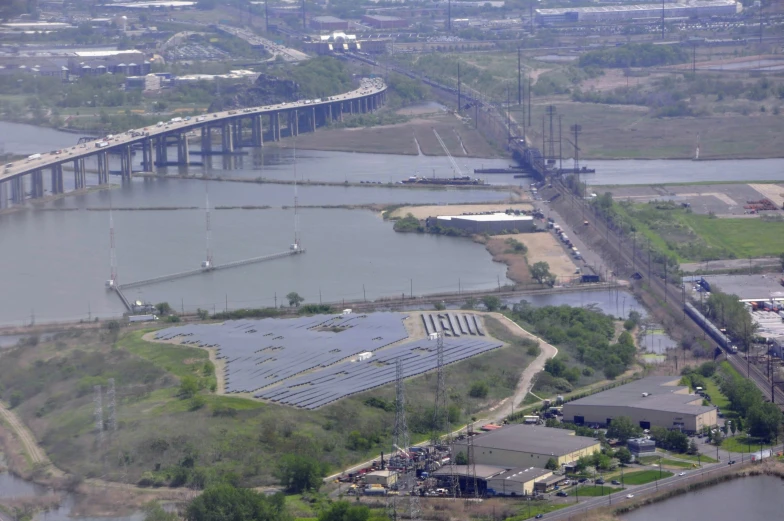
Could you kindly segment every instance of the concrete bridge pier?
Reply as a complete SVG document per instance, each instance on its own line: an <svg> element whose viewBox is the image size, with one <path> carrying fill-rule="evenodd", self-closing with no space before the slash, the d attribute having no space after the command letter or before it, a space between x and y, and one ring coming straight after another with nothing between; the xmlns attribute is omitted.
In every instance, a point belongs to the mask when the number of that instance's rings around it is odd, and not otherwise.
<svg viewBox="0 0 784 521"><path fill-rule="evenodd" d="M74 175L74 186L76 190L82 189L86 187L85 168L85 158L74 159L73 165Z"/></svg>
<svg viewBox="0 0 784 521"><path fill-rule="evenodd" d="M97 155L98 185L108 184L108 179L109 165L108 156L106 152L99 152Z"/></svg>
<svg viewBox="0 0 784 521"><path fill-rule="evenodd" d="M121 177L123 180L130 179L132 175L132 153L130 145L126 145L121 148L120 152L121 166Z"/></svg>
<svg viewBox="0 0 784 521"><path fill-rule="evenodd" d="M232 135L232 140L235 148L242 147L242 123L241 119L237 119L230 122L230 124Z"/></svg>
<svg viewBox="0 0 784 521"><path fill-rule="evenodd" d="M336 104L337 110L338 113L337 116L338 121L342 122L343 120L343 104L341 103Z"/></svg>
<svg viewBox="0 0 784 521"><path fill-rule="evenodd" d="M310 121L311 125L310 127L311 131L315 133L317 124L316 126L317 121L316 116L316 108L314 107L313 106L310 112Z"/></svg>
<svg viewBox="0 0 784 521"><path fill-rule="evenodd" d="M189 165L189 146L186 132L178 134L178 149L177 147L178 155L178 164L185 165Z"/></svg>
<svg viewBox="0 0 784 521"><path fill-rule="evenodd" d="M32 184L31 189L31 197L35 199L36 198L42 198L44 195L44 189L43 172L40 170L36 170L31 173Z"/></svg>
<svg viewBox="0 0 784 521"><path fill-rule="evenodd" d="M11 199L12 203L17 204L23 204L25 196L24 183L24 177L20 175L11 179Z"/></svg>
<svg viewBox="0 0 784 521"><path fill-rule="evenodd" d="M206 125L201 127L201 152L212 152L212 135L210 125Z"/></svg>
<svg viewBox="0 0 784 521"><path fill-rule="evenodd" d="M63 179L63 175L62 164L58 164L51 167L51 192L54 194L61 194L64 192Z"/></svg>
<svg viewBox="0 0 784 521"><path fill-rule="evenodd" d="M229 123L224 123L221 128L222 147L222 151L225 153L234 151L234 146L233 135L231 127Z"/></svg>
<svg viewBox="0 0 784 521"><path fill-rule="evenodd" d="M8 198L8 182L0 182L0 210L7 208L9 203Z"/></svg>
<svg viewBox="0 0 784 521"><path fill-rule="evenodd" d="M256 115L251 117L251 139L253 147L263 147L263 133L262 120L261 115Z"/></svg>
<svg viewBox="0 0 784 521"><path fill-rule="evenodd" d="M168 162L168 141L166 135L162 135L157 137L155 141L156 157L155 164L159 166L165 166Z"/></svg>

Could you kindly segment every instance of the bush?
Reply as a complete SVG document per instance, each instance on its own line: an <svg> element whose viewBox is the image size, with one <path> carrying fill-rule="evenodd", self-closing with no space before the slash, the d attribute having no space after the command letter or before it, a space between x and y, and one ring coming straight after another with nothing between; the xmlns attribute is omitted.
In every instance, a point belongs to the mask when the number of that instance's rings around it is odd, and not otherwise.
<svg viewBox="0 0 784 521"><path fill-rule="evenodd" d="M202 408L206 405L206 400L204 396L200 395L195 395L190 399L189 408L190 411L194 411L198 410Z"/></svg>
<svg viewBox="0 0 784 521"><path fill-rule="evenodd" d="M11 408L15 408L21 404L23 400L23 394L19 391L15 391L11 393L10 398L10 406Z"/></svg>
<svg viewBox="0 0 784 521"><path fill-rule="evenodd" d="M488 394L489 390L487 383L479 381L481 382L476 382L471 385L469 392L469 396L476 398L486 398Z"/></svg>
<svg viewBox="0 0 784 521"><path fill-rule="evenodd" d="M538 357L541 353L541 349L538 342L537 342L528 346L527 350L526 351L527 355L534 357Z"/></svg>

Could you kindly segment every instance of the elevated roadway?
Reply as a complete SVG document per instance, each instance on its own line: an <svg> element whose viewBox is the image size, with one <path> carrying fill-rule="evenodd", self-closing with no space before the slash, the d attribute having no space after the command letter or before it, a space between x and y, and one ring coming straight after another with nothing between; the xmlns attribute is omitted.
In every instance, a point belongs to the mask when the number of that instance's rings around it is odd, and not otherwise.
<svg viewBox="0 0 784 521"><path fill-rule="evenodd" d="M152 171L156 166L185 165L189 163L188 133L201 132L201 154L232 154L238 146L262 147L264 140L278 141L283 136L296 136L301 131L313 131L331 121L341 121L344 114L362 113L376 111L386 100L387 87L381 79L363 79L358 89L343 94L315 100L302 100L266 106L224 111L184 118L176 118L147 127L134 129L115 135L106 136L95 141L59 150L34 154L25 159L6 164L0 171L0 210L10 204L22 204L27 197L40 199L45 193L44 170L50 171L49 191L54 194L63 193L63 166L73 163L74 189L86 188L86 160L95 160L99 184L108 184L109 166L109 154L120 155L120 176L129 179L133 171L133 154L141 150L141 167L143 171ZM221 135L220 151L213 151L213 131ZM168 156L170 146L176 146L176 161L169 161Z"/></svg>

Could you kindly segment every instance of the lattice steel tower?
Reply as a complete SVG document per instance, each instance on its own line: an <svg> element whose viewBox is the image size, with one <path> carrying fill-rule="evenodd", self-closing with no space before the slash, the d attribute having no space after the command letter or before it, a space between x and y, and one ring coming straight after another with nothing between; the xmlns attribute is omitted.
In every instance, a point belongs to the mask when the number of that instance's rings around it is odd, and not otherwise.
<svg viewBox="0 0 784 521"><path fill-rule="evenodd" d="M96 441L99 448L103 446L103 433L104 429L103 418L103 408L102 391L100 385L96 385L94 388L94 416L96 435Z"/></svg>
<svg viewBox="0 0 784 521"><path fill-rule="evenodd" d="M439 444L441 433L448 432L449 417L448 410L446 389L444 365L444 332L437 332L437 382L435 396L434 414L432 423L431 444L434 447Z"/></svg>
<svg viewBox="0 0 784 521"><path fill-rule="evenodd" d="M419 520L421 513L419 501L419 495L415 489L416 481L416 470L409 455L410 437L406 419L405 404L404 379L402 361L398 358L396 362L396 401L395 424L393 434L393 454L397 454L403 459L405 470L398 482L400 491L408 496L408 518L412 520ZM393 514L396 519L398 512L397 499L393 499Z"/></svg>

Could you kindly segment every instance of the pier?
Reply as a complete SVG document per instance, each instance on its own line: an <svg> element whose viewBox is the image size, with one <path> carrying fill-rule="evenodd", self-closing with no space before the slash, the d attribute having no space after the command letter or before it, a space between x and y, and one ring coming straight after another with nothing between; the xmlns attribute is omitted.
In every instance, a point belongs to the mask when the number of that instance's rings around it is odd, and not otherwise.
<svg viewBox="0 0 784 521"><path fill-rule="evenodd" d="M124 294L125 290L152 284L170 281L206 273L248 265L305 253L306 249L295 249L257 257L242 260L234 261L208 268L199 268L185 271L151 278L114 286L114 290L128 311L132 311L132 306L129 300Z"/></svg>

